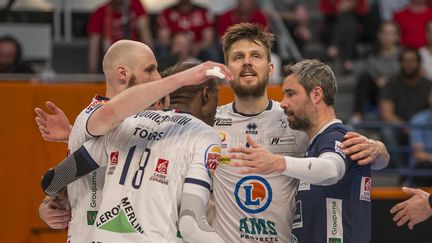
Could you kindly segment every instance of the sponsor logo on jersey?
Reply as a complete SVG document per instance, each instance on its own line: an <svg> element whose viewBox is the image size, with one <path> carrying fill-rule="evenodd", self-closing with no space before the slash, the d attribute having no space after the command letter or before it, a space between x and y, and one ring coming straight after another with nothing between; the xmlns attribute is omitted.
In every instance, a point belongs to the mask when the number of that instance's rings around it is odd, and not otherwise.
<svg viewBox="0 0 432 243"><path fill-rule="evenodd" d="M370 202L371 194L371 187L372 181L371 177L362 177L361 181L360 196L360 200L366 201Z"/></svg>
<svg viewBox="0 0 432 243"><path fill-rule="evenodd" d="M281 118L279 121L279 126L277 127L282 128L286 128L288 127L288 123L286 118Z"/></svg>
<svg viewBox="0 0 432 243"><path fill-rule="evenodd" d="M300 181L298 185L298 191L303 191L310 190L310 183L304 182L305 181Z"/></svg>
<svg viewBox="0 0 432 243"><path fill-rule="evenodd" d="M119 152L117 151L113 152L111 152L110 157L110 165L117 165L118 163Z"/></svg>
<svg viewBox="0 0 432 243"><path fill-rule="evenodd" d="M220 155L219 162L219 164L228 165L229 165L231 161L230 158L229 158L225 155Z"/></svg>
<svg viewBox="0 0 432 243"><path fill-rule="evenodd" d="M345 154L340 146L341 146L341 142L339 141L335 141L335 148L334 148L336 153L340 154L344 159L346 158L346 154Z"/></svg>
<svg viewBox="0 0 432 243"><path fill-rule="evenodd" d="M249 239L254 240L260 242L275 242L279 241L277 234L275 222L261 218L244 218L239 221L239 225L240 237L242 239Z"/></svg>
<svg viewBox="0 0 432 243"><path fill-rule="evenodd" d="M219 133L221 140L221 148L227 148L227 134L225 132L221 131L217 132Z"/></svg>
<svg viewBox="0 0 432 243"><path fill-rule="evenodd" d="M169 181L167 179L168 168L169 164L169 160L167 160L162 158L158 158L158 161L156 166L155 171L151 177L150 176L149 181L153 181L158 182L162 184L168 185Z"/></svg>
<svg viewBox="0 0 432 243"><path fill-rule="evenodd" d="M232 119L230 118L221 118L219 117L215 119L215 124L213 125L218 126L231 126L232 124Z"/></svg>
<svg viewBox="0 0 432 243"><path fill-rule="evenodd" d="M95 223L98 211L87 211L87 224L90 225L94 225L94 223Z"/></svg>
<svg viewBox="0 0 432 243"><path fill-rule="evenodd" d="M207 149L205 157L206 159L206 166L210 174L210 176L213 176L216 169L219 163L220 156L221 150L219 146L215 145L212 145Z"/></svg>
<svg viewBox="0 0 432 243"><path fill-rule="evenodd" d="M258 134L258 131L255 130L259 127L254 123L250 123L245 127L247 128L246 133L247 134L251 134L255 135Z"/></svg>
<svg viewBox="0 0 432 243"><path fill-rule="evenodd" d="M295 144L296 140L295 141L295 136L287 136L285 137L270 137L269 140L270 145L290 145Z"/></svg>
<svg viewBox="0 0 432 243"><path fill-rule="evenodd" d="M327 224L327 242L343 242L341 241L334 241L337 240L341 240L343 237L343 226L342 221L343 223L342 212L342 199L326 198Z"/></svg>
<svg viewBox="0 0 432 243"><path fill-rule="evenodd" d="M302 209L302 202L303 201L299 200L296 203L296 207L295 212L293 218L293 222L292 229L301 228L303 227L303 223L302 218L303 220Z"/></svg>
<svg viewBox="0 0 432 243"><path fill-rule="evenodd" d="M158 173L165 174L165 175L167 174L167 170L168 168L169 162L168 160L159 158L157 164L155 171Z"/></svg>
<svg viewBox="0 0 432 243"><path fill-rule="evenodd" d="M91 189L91 196L90 207L95 208L97 205L97 171L93 171L91 174L91 184L90 182Z"/></svg>
<svg viewBox="0 0 432 243"><path fill-rule="evenodd" d="M110 153L110 161L108 169L107 175L111 175L113 174L118 163L119 155L119 151L115 151Z"/></svg>
<svg viewBox="0 0 432 243"><path fill-rule="evenodd" d="M85 111L86 114L87 112L87 114L94 110L96 108L105 103L104 101L96 100L98 99L93 99L92 101L87 107Z"/></svg>
<svg viewBox="0 0 432 243"><path fill-rule="evenodd" d="M342 239L340 238L329 238L329 239L328 243L342 243Z"/></svg>
<svg viewBox="0 0 432 243"><path fill-rule="evenodd" d="M144 234L141 226L139 223L133 208L127 196L126 198L122 198L120 204L117 205L109 210L104 212L100 214L99 218L97 218L96 223L96 227L102 230L119 233L139 233Z"/></svg>
<svg viewBox="0 0 432 243"><path fill-rule="evenodd" d="M133 133L134 136L138 136L143 139L147 139L149 141L157 141L161 139L164 134L164 132L152 131L150 131L138 124L135 128L135 130Z"/></svg>
<svg viewBox="0 0 432 243"><path fill-rule="evenodd" d="M234 193L238 206L244 211L251 214L256 214L264 211L268 208L271 203L272 199L272 189L269 183L263 177L257 176L246 176L237 182L236 187Z"/></svg>
<svg viewBox="0 0 432 243"><path fill-rule="evenodd" d="M156 111L148 110L146 111L140 112L136 114L133 118L137 118L144 117L150 119L160 125L161 123L168 122L174 123L180 125L185 125L192 120L192 119L184 115L182 115L176 114L171 116L167 115L162 115Z"/></svg>

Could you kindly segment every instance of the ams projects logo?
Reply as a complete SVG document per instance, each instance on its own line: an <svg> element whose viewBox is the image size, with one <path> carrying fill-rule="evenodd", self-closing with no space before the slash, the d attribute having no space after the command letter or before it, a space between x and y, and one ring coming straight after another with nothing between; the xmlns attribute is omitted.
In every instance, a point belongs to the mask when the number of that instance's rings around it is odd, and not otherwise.
<svg viewBox="0 0 432 243"><path fill-rule="evenodd" d="M251 214L256 214L264 211L268 208L271 203L272 199L272 189L269 183L262 177L253 175L255 176L247 176L243 178L237 182L236 187L234 193L238 206L244 211Z"/></svg>

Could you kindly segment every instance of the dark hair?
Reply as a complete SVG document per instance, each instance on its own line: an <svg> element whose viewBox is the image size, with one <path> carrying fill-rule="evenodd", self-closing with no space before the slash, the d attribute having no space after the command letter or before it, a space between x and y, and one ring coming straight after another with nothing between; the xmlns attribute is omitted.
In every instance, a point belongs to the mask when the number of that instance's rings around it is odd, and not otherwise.
<svg viewBox="0 0 432 243"><path fill-rule="evenodd" d="M6 36L0 37L0 43L4 42L8 42L14 44L14 45L16 49L16 56L13 64L16 65L21 62L22 54L22 49L20 44L17 39L11 36L7 35Z"/></svg>
<svg viewBox="0 0 432 243"><path fill-rule="evenodd" d="M184 86L176 90L170 94L170 99L173 100L179 98L184 98L189 99L195 96L198 92L202 90L206 87L209 87L210 91L216 91L217 89L218 83L216 79L212 78L203 83L198 85L194 85ZM199 65L199 63L195 62L180 62L182 63L178 63L171 67L163 71L161 76L164 77L172 75L181 72Z"/></svg>
<svg viewBox="0 0 432 243"><path fill-rule="evenodd" d="M334 105L335 96L337 89L337 85L335 76L333 72L330 67L326 64L315 59L305 59L291 66L287 65L283 67L283 74L285 78L292 74L298 75L299 80L298 82L303 86L308 96L314 87L319 86L322 88L324 95L323 101L328 105Z"/></svg>
<svg viewBox="0 0 432 243"><path fill-rule="evenodd" d="M413 47L406 47L402 48L402 49L399 54L399 62L401 62L404 57L405 54L411 52L415 54L416 56L416 58L419 64L421 61L421 56L417 49Z"/></svg>
<svg viewBox="0 0 432 243"><path fill-rule="evenodd" d="M243 40L248 40L258 44L260 41L266 48L267 55L267 59L270 63L270 55L271 49L275 40L274 35L261 25L248 23L240 23L229 27L222 38L223 42L223 48L225 63L228 63L228 53L232 45L238 41Z"/></svg>

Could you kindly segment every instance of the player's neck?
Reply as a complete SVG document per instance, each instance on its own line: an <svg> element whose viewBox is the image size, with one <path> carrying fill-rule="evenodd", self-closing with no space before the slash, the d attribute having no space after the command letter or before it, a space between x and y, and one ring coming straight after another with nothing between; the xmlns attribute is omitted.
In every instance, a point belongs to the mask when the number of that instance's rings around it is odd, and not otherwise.
<svg viewBox="0 0 432 243"><path fill-rule="evenodd" d="M331 106L326 106L321 109L317 111L317 115L313 122L312 128L307 131L306 131L309 137L310 138L311 138L315 137L318 132L327 124L337 118L333 107Z"/></svg>
<svg viewBox="0 0 432 243"><path fill-rule="evenodd" d="M235 96L235 109L240 113L251 115L254 114L258 114L266 110L269 104L269 100L267 95L265 93L265 95L258 97L241 97Z"/></svg>

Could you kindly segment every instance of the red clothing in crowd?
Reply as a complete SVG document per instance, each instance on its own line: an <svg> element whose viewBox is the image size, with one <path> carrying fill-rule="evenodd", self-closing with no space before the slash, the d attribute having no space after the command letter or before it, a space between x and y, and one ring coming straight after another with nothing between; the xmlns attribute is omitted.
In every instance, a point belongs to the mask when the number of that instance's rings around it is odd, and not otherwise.
<svg viewBox="0 0 432 243"><path fill-rule="evenodd" d="M407 8L397 12L394 16L394 20L399 26L401 34L401 45L419 48L426 44L425 27L427 22L432 19L432 8L428 8L426 11L418 13L414 12L411 9Z"/></svg>
<svg viewBox="0 0 432 243"><path fill-rule="evenodd" d="M244 22L259 24L265 27L269 27L269 23L267 18L263 12L258 9L255 10L250 16L248 20L245 20L241 21L236 14L237 10L233 9L225 13L218 18L217 25L217 29L219 37L222 37L227 29L231 26L239 23Z"/></svg>
<svg viewBox="0 0 432 243"><path fill-rule="evenodd" d="M101 34L103 37L105 45L109 45L121 39L139 40L138 32L137 31L136 20L141 16L148 16L144 8L139 0L130 0L129 22L130 26L130 36L125 36L124 29L122 25L122 12L114 10L111 5L110 1L100 7L91 15L88 23L87 28L88 33L94 33Z"/></svg>
<svg viewBox="0 0 432 243"><path fill-rule="evenodd" d="M202 32L207 28L212 28L214 23L213 17L208 11L207 9L194 5L190 11L179 11L178 5L175 5L164 10L160 16L159 14L158 22L161 27L166 27L170 30L172 35L179 32L187 32L193 35L194 42L200 42L202 38Z"/></svg>
<svg viewBox="0 0 432 243"><path fill-rule="evenodd" d="M325 15L334 15L338 13L337 9L339 4L342 0L320 0L319 3L319 8L321 12ZM367 0L357 0L356 13L360 15L365 15L368 11L368 5Z"/></svg>

